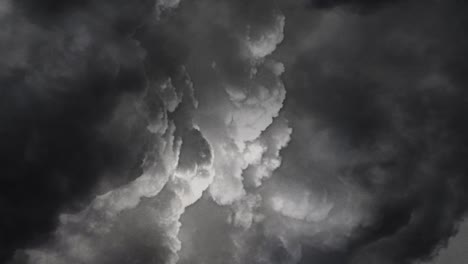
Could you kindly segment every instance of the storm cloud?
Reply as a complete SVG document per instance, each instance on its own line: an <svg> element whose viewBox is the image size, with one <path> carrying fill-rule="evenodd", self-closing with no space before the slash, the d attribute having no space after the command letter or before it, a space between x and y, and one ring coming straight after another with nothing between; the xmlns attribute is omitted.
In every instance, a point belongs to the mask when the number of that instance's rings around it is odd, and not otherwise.
<svg viewBox="0 0 468 264"><path fill-rule="evenodd" d="M466 164L468 136L466 96L468 39L464 35L468 5L456 0L404 1L249 0L229 1L205 0L87 0L60 1L0 0L0 211L0 263L58 264L63 263L175 263L191 264L240 263L345 263L429 263L455 234L467 211L468 168Z"/></svg>

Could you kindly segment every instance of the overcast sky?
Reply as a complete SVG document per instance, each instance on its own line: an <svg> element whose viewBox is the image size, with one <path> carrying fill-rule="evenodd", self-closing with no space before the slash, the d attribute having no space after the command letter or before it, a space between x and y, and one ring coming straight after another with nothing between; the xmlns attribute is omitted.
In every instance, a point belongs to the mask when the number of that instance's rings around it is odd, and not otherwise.
<svg viewBox="0 0 468 264"><path fill-rule="evenodd" d="M128 0L0 0L0 216L0 263L28 264L306 264L458 264L467 259L468 228L463 219L468 208L468 122L468 61L468 36L468 2L454 0Z"/></svg>

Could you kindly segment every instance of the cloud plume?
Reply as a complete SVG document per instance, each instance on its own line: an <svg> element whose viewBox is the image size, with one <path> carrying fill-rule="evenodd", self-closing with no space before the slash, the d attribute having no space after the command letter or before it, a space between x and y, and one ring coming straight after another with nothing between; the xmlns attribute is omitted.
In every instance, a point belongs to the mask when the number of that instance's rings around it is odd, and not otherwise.
<svg viewBox="0 0 468 264"><path fill-rule="evenodd" d="M0 211L0 262L14 264L108 263L203 264L291 264L312 263L335 264L377 263L394 264L430 263L456 231L466 213L467 166L464 161L468 141L466 121L466 46L465 30L467 5L455 0L444 1L398 0L393 1L337 0L272 1L264 0L102 0L64 1L0 0Z"/></svg>

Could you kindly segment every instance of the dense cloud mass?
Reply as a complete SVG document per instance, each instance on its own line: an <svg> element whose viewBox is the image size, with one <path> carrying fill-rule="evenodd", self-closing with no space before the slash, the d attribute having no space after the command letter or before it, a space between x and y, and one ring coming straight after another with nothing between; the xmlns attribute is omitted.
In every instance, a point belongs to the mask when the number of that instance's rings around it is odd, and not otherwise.
<svg viewBox="0 0 468 264"><path fill-rule="evenodd" d="M0 0L0 211L0 262L12 264L126 263L185 264L290 264L311 263L334 264L395 264L430 263L456 232L467 210L468 166L464 160L468 155L467 95L468 40L465 36L468 7L463 1L411 0L376 1L356 0L138 0L134 1L116 0Z"/></svg>

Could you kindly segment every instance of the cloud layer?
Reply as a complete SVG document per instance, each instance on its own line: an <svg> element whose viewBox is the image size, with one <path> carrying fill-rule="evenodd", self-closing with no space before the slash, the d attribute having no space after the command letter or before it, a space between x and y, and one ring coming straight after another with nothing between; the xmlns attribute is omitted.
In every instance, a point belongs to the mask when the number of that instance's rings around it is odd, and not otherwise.
<svg viewBox="0 0 468 264"><path fill-rule="evenodd" d="M1 85L0 110L0 209L5 217L0 222L0 262L15 264L104 263L260 264L301 263L417 263L430 260L455 232L466 211L467 168L465 163L468 126L464 125L467 40L464 35L466 5L457 1L388 1L146 0L60 1L0 0L0 81Z"/></svg>

